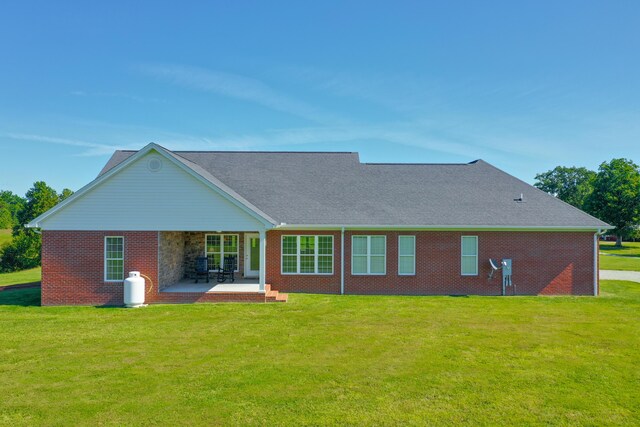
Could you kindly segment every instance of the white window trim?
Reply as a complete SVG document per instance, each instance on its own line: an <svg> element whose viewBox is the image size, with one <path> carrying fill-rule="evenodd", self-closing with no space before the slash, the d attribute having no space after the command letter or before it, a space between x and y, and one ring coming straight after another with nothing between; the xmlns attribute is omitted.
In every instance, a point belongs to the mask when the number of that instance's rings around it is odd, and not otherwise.
<svg viewBox="0 0 640 427"><path fill-rule="evenodd" d="M478 250L478 236L469 235L461 236L460 245L460 251L461 255L460 262L461 262L460 267L460 271L462 276L478 276L479 272L478 265L478 259L479 255ZM463 243L464 238L475 238L475 255L463 255ZM465 273L462 271L463 267L463 263L462 260L466 257L475 257L475 273L471 274L472 273Z"/></svg>
<svg viewBox="0 0 640 427"><path fill-rule="evenodd" d="M399 235L398 238L398 276L416 276L416 235ZM413 255L401 255L400 250L400 240L403 238L412 238L413 244ZM400 261L402 257L406 258L411 257L413 258L413 273L400 273L400 265L401 265Z"/></svg>
<svg viewBox="0 0 640 427"><path fill-rule="evenodd" d="M334 254L335 250L334 243L334 235L321 234L317 235L281 235L281 275L312 275L329 276L334 274L334 260L335 262ZM315 242L314 265L314 273L304 273L300 272L300 261L301 257L300 248L300 237L314 237ZM331 246L332 250L331 255L325 254L319 254L319 237L331 237ZM318 272L319 256L331 256L331 273L322 273ZM284 254L284 243L285 237L296 237L296 254ZM296 260L297 264L296 268L297 272L284 272L284 256L296 256ZM305 254L307 256L311 255Z"/></svg>
<svg viewBox="0 0 640 427"><path fill-rule="evenodd" d="M351 250L351 274L354 276L383 276L387 274L386 268L387 266L387 235L359 235L352 235ZM353 257L354 259L353 247L354 237L367 237L367 273L354 273L354 266ZM384 237L384 272L380 273L371 273L371 237ZM354 255L357 256L364 256L362 255ZM380 255L373 255L376 256L382 256Z"/></svg>
<svg viewBox="0 0 640 427"><path fill-rule="evenodd" d="M205 256L207 259L209 254L217 254L214 252L207 252L208 247L207 242L207 236L221 236L220 247L221 263L224 263L224 258L225 254L224 249L224 236L236 236L237 241L237 245L238 253L230 253L230 255L235 254L237 257L236 264L236 268L233 272L239 272L240 258L240 235L233 233L205 233L204 250Z"/></svg>
<svg viewBox="0 0 640 427"><path fill-rule="evenodd" d="M103 278L105 283L116 283L123 282L125 273L124 269L125 247L125 241L124 236L104 236L103 253L104 274ZM122 258L107 258L107 238L118 238L122 239ZM123 260L123 275L122 279L107 279L107 265L109 260Z"/></svg>

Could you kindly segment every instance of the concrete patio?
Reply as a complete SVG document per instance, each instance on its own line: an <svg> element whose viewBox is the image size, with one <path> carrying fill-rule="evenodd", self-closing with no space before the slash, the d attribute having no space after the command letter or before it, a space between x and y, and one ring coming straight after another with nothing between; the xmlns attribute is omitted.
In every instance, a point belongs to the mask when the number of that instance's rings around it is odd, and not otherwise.
<svg viewBox="0 0 640 427"><path fill-rule="evenodd" d="M170 293L214 293L218 292L229 293L256 293L260 292L259 279L238 278L232 283L228 281L221 283L217 283L214 277L207 283L201 279L196 284L194 279L184 279L172 285L166 287L161 290L161 292Z"/></svg>

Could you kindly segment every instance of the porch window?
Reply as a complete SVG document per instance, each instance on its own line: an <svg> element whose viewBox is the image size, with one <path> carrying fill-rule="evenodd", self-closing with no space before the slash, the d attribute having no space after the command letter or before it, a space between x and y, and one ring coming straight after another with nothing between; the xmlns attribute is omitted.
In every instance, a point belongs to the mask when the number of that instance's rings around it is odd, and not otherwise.
<svg viewBox="0 0 640 427"><path fill-rule="evenodd" d="M478 275L478 236L461 236L461 275L466 276L473 276Z"/></svg>
<svg viewBox="0 0 640 427"><path fill-rule="evenodd" d="M333 236L321 235L312 235L308 236L298 235L291 235L289 236L282 236L282 274L333 274Z"/></svg>
<svg viewBox="0 0 640 427"><path fill-rule="evenodd" d="M364 236L358 235L352 237L352 275L386 275L386 236L382 235Z"/></svg>
<svg viewBox="0 0 640 427"><path fill-rule="evenodd" d="M208 259L208 263L209 269L215 269L221 266L225 256L234 256L236 260L236 271L239 271L239 265L238 261L239 251L239 235L235 234L207 234L206 237L205 252Z"/></svg>
<svg viewBox="0 0 640 427"><path fill-rule="evenodd" d="M105 281L110 282L120 282L124 280L124 237L120 236L106 236L104 242L104 261Z"/></svg>

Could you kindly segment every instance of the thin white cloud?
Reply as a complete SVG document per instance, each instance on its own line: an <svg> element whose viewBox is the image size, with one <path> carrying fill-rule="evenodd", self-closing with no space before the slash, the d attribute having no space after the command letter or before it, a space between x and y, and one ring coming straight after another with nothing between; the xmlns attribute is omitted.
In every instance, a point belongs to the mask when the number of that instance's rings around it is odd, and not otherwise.
<svg viewBox="0 0 640 427"><path fill-rule="evenodd" d="M150 102L157 103L162 103L167 101L156 98L151 98L134 95L125 93L115 92L89 92L80 90L70 91L71 95L79 97L90 97L113 98L119 98L133 101L141 103L146 103Z"/></svg>
<svg viewBox="0 0 640 427"><path fill-rule="evenodd" d="M202 136L171 132L147 127L123 125L92 121L77 121L74 125L77 134L95 134L99 140L90 141L86 138L67 138L52 136L48 132L28 133L5 133L0 135L11 139L74 146L84 148L76 155L85 156L99 156L108 155L119 149L140 149L149 142L153 141L172 150L265 150L304 145L363 143L375 144L383 142L400 146L409 146L465 158L489 157L496 152L530 155L529 148L538 146L535 144L500 144L501 137L489 138L467 133L446 124L446 120L425 120L400 123L391 123L371 125L326 126L274 129L251 133L213 134ZM114 143L102 141L118 141Z"/></svg>
<svg viewBox="0 0 640 427"><path fill-rule="evenodd" d="M104 124L100 125L94 124L93 132L105 139L119 141L118 143L110 143L90 142L86 140L31 133L22 133L8 132L0 133L0 139L4 138L18 141L33 142L76 147L82 149L74 155L91 157L110 155L117 150L139 150L150 142L154 142L171 150L250 150L253 146L241 141L234 142L230 141L220 143L213 140L211 138L164 131L164 130Z"/></svg>
<svg viewBox="0 0 640 427"><path fill-rule="evenodd" d="M228 135L215 140L222 146L236 145L254 149L267 147L312 145L326 143L344 143L361 142L373 144L384 142L404 146L411 146L458 156L467 157L480 154L483 150L471 148L463 144L450 142L443 139L425 134L421 134L417 131L399 126L350 126L346 127L334 127L302 128L274 130L258 134L250 134Z"/></svg>
<svg viewBox="0 0 640 427"><path fill-rule="evenodd" d="M12 133L5 133L0 135L6 138L16 140L38 142L69 146L82 147L88 149L84 153L88 155L102 155L107 153L111 153L115 150L121 148L121 146L96 143L73 139L34 134Z"/></svg>
<svg viewBox="0 0 640 427"><path fill-rule="evenodd" d="M213 70L175 65L160 65L146 64L138 67L141 72L174 84L212 93L255 103L274 110L287 113L319 123L336 122L342 121L338 116L325 112L306 103L278 91L259 80L239 75Z"/></svg>

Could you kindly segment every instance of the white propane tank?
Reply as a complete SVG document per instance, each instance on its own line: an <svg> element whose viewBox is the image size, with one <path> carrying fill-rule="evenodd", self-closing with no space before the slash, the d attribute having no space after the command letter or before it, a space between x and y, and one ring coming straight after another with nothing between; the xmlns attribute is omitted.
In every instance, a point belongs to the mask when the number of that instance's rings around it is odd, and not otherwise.
<svg viewBox="0 0 640 427"><path fill-rule="evenodd" d="M145 279L140 276L140 272L136 271L131 271L128 278L124 282L124 303L126 307L140 307L144 306L145 296Z"/></svg>

